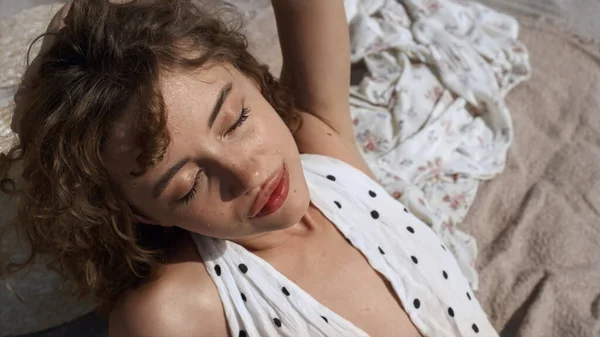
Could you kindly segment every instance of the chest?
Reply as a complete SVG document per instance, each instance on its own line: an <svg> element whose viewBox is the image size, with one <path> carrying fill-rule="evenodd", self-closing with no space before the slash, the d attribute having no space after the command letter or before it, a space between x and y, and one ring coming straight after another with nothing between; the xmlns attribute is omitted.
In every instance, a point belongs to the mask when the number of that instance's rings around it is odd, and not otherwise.
<svg viewBox="0 0 600 337"><path fill-rule="evenodd" d="M301 245L289 247L290 251L264 258L283 274L324 306L355 325L372 337L399 335L410 337L420 335L403 308L392 287L384 276L375 271L364 256L346 240L333 224L329 223L320 234L303 240ZM318 221L328 223L328 219L319 217Z"/></svg>

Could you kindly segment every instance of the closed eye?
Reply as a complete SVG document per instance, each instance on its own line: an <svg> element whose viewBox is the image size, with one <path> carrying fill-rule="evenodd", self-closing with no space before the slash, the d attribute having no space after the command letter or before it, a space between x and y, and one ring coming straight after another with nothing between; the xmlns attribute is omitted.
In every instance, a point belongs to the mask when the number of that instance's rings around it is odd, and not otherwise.
<svg viewBox="0 0 600 337"><path fill-rule="evenodd" d="M228 134L234 131L238 128L243 125L243 123L247 120L249 116L250 110L249 108L242 108L241 113L238 119L231 127L231 128L225 133Z"/></svg>
<svg viewBox="0 0 600 337"><path fill-rule="evenodd" d="M191 189L188 192L185 196L178 200L180 203L187 204L193 199L196 194L198 189L198 185L201 172L201 169L196 175L194 182Z"/></svg>
<svg viewBox="0 0 600 337"><path fill-rule="evenodd" d="M185 196L178 200L180 202L184 204L189 204L196 194L198 190L198 186L200 175L202 171L200 170L197 174L195 178L194 182L191 188ZM249 116L250 110L249 108L242 108L240 115L238 119L230 128L225 134L228 134L234 131L243 125L243 123L247 120Z"/></svg>

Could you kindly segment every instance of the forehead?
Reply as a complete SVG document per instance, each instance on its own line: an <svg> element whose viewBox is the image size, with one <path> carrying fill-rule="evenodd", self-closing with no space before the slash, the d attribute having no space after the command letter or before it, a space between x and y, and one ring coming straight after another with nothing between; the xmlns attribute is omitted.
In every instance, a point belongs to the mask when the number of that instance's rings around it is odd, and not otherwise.
<svg viewBox="0 0 600 337"><path fill-rule="evenodd" d="M196 118L200 116L207 117L218 97L222 88L229 83L235 82L238 78L238 73L233 68L222 65L216 65L206 69L201 69L191 72L171 73L167 73L160 79L159 86L162 95L170 122L168 127L172 128L175 127L174 122L178 122L181 117L186 118Z"/></svg>
<svg viewBox="0 0 600 337"><path fill-rule="evenodd" d="M179 134L187 126L196 125L200 122L207 120L211 110L221 90L226 84L239 82L240 74L230 66L222 65L214 65L209 67L187 72L166 72L162 74L158 84L164 103L167 116L167 127L171 136ZM135 140L135 122L133 113L125 113L120 119L115 122L110 131L104 152L107 162L109 173L122 179L131 177L129 173L139 169L136 160L141 151L137 146ZM166 162L170 153L169 148L162 162ZM158 162L157 168L162 165Z"/></svg>

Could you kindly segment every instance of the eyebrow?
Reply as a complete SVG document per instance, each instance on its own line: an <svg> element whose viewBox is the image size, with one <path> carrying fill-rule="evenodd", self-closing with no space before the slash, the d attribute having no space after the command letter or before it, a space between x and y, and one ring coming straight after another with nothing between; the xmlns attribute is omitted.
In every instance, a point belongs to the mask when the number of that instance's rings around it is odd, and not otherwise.
<svg viewBox="0 0 600 337"><path fill-rule="evenodd" d="M154 185L153 192L153 197L156 198L160 196L174 176L178 173L181 168L191 161L191 157L187 156L179 161L174 165L166 172L162 175L159 181Z"/></svg>
<svg viewBox="0 0 600 337"><path fill-rule="evenodd" d="M219 97L214 106L208 122L209 128L213 128L212 127L219 114L223 104L230 93L232 88L232 83L228 83L222 88L220 92Z"/></svg>

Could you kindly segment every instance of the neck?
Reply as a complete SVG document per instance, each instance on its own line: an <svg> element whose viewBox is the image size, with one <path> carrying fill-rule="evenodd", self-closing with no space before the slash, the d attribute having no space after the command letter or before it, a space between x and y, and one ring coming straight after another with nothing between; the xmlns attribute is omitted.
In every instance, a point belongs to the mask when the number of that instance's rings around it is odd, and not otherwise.
<svg viewBox="0 0 600 337"><path fill-rule="evenodd" d="M241 245L248 250L256 254L265 253L280 248L290 246L294 243L301 241L308 236L313 234L321 227L316 220L314 213L315 209L311 206L307 210L299 222L287 228L235 239L230 240Z"/></svg>

